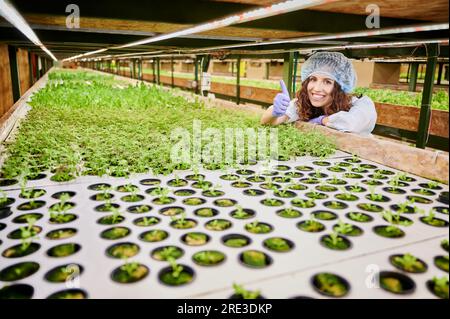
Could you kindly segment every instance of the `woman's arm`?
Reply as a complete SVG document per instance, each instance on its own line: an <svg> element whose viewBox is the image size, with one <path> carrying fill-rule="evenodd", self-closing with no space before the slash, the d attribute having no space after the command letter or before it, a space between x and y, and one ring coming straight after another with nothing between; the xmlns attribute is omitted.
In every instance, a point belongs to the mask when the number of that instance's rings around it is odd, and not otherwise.
<svg viewBox="0 0 450 319"><path fill-rule="evenodd" d="M377 120L377 115L375 106L372 100L368 96L364 96L356 101L352 107L348 112L342 111L329 116L323 119L322 124L341 131L353 132L354 133L366 135L370 134L374 128Z"/></svg>
<svg viewBox="0 0 450 319"><path fill-rule="evenodd" d="M289 118L286 114L278 117L273 116L273 105L272 105L265 111L261 119L261 124L264 125L278 125L286 122Z"/></svg>

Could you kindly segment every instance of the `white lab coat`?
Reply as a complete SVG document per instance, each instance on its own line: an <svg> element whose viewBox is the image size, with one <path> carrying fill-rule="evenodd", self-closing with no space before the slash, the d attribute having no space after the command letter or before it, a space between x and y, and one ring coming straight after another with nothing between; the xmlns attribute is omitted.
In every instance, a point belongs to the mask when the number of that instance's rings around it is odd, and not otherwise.
<svg viewBox="0 0 450 319"><path fill-rule="evenodd" d="M360 98L352 97L352 106L349 111L340 111L329 116L329 121L327 126L340 131L356 133L365 136L370 136L376 124L377 118L376 108L372 100L367 96L363 96ZM296 105L297 99L291 101L289 106L286 111L286 115L289 117L288 123L297 121L299 118Z"/></svg>

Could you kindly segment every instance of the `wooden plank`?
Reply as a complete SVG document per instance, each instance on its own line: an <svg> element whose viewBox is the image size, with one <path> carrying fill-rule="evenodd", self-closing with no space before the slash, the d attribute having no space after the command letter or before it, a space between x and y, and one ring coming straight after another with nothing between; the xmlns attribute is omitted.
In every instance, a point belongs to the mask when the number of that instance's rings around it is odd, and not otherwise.
<svg viewBox="0 0 450 319"><path fill-rule="evenodd" d="M329 128L304 122L296 122L296 128L306 131L317 130L331 138L336 142L337 146L340 150L354 154L362 158L369 160L397 169L430 179L436 180L448 184L449 182L449 158L448 153L440 151L433 151L415 148L410 146L398 143L393 141L383 140L373 137L369 138L360 136L356 134L340 132Z"/></svg>
<svg viewBox="0 0 450 319"><path fill-rule="evenodd" d="M31 87L30 78L30 72L28 55L28 51L21 49L19 49L17 53L18 65L19 74L20 88L20 92L21 96Z"/></svg>
<svg viewBox="0 0 450 319"><path fill-rule="evenodd" d="M427 1L417 0L405 0L401 1L393 0L379 0L375 2L372 0L347 0L338 2L325 4L311 8L313 10L339 13L343 13L363 15L367 15L366 10L367 6L371 4L376 4L380 9L380 13L381 17L408 19L437 22L448 22L449 18L448 14L449 10L449 0L431 0Z"/></svg>
<svg viewBox="0 0 450 319"><path fill-rule="evenodd" d="M115 30L136 31L154 33L169 33L195 26L191 24L181 24L157 22L132 20L124 20L100 18L82 17L82 29L111 30ZM267 30L252 28L229 27L198 33L199 35L216 36L255 38L261 38L265 39L274 38L285 38L298 37L316 34L317 33L279 30ZM35 14L25 14L24 16L27 22L31 24L40 25L66 27L66 16L62 16Z"/></svg>
<svg viewBox="0 0 450 319"><path fill-rule="evenodd" d="M6 44L0 44L0 71L1 69L0 76L0 118L11 108L14 103L12 89L11 74L10 69L8 47Z"/></svg>
<svg viewBox="0 0 450 319"><path fill-rule="evenodd" d="M381 103L375 103L378 115L377 124L402 129L412 131L417 131L419 122L420 108L408 106L404 106ZM430 134L442 137L449 138L448 126L449 122L449 113L446 111L436 110L432 110L430 128Z"/></svg>

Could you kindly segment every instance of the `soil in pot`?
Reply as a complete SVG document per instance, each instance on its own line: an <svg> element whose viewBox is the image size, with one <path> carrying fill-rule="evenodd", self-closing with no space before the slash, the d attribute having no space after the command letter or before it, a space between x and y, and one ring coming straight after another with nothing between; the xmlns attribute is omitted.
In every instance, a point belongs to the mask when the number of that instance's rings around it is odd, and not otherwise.
<svg viewBox="0 0 450 319"><path fill-rule="evenodd" d="M315 170L314 169L314 168L309 166L299 165L301 166L296 166L295 169L300 171L304 171L306 172Z"/></svg>
<svg viewBox="0 0 450 319"><path fill-rule="evenodd" d="M159 205L167 205L172 203L176 201L176 199L172 197L162 196L163 197L159 197L152 200L153 203Z"/></svg>
<svg viewBox="0 0 450 319"><path fill-rule="evenodd" d="M222 237L222 242L225 246L233 248L241 248L247 246L251 244L251 239L248 237L244 235L236 234L229 234L231 235L226 235Z"/></svg>
<svg viewBox="0 0 450 319"><path fill-rule="evenodd" d="M12 265L5 268L0 271L0 281L11 282L21 280L31 276L38 271L40 267L38 263L32 262L24 262Z"/></svg>
<svg viewBox="0 0 450 319"><path fill-rule="evenodd" d="M185 212L184 208L176 206L172 207L167 207L160 210L160 214L164 215L165 216L175 216L181 214Z"/></svg>
<svg viewBox="0 0 450 319"><path fill-rule="evenodd" d="M102 201L111 200L114 196L113 194L109 193L98 193L96 194L91 196L90 199L94 201Z"/></svg>
<svg viewBox="0 0 450 319"><path fill-rule="evenodd" d="M398 195L405 194L406 192L406 191L397 187L387 187L383 188L383 191L387 192L391 194Z"/></svg>
<svg viewBox="0 0 450 319"><path fill-rule="evenodd" d="M60 200L62 196L63 197L73 198L76 194L75 192L71 191L62 191L60 192L54 193L51 197L55 199Z"/></svg>
<svg viewBox="0 0 450 319"><path fill-rule="evenodd" d="M315 200L320 200L327 199L328 197L328 195L326 194L314 191L310 192L307 192L305 195L306 197L311 198Z"/></svg>
<svg viewBox="0 0 450 319"><path fill-rule="evenodd" d="M19 182L15 179L1 179L0 182L0 187L6 187L14 185L18 183Z"/></svg>
<svg viewBox="0 0 450 319"><path fill-rule="evenodd" d="M219 177L223 180L230 181L234 181L239 180L240 176L235 174L224 174L226 175L222 175Z"/></svg>
<svg viewBox="0 0 450 319"><path fill-rule="evenodd" d="M187 198L183 200L183 203L186 205L192 206L196 206L204 204L207 201L199 197L190 197L192 198Z"/></svg>
<svg viewBox="0 0 450 319"><path fill-rule="evenodd" d="M348 205L346 203L337 201L326 201L328 202L324 202L323 205L328 208L334 210L340 210L348 208Z"/></svg>
<svg viewBox="0 0 450 319"><path fill-rule="evenodd" d="M26 243L22 244L16 245L5 250L2 254L3 257L8 258L17 258L24 257L30 255L34 253L40 249L40 244L34 243L29 243L25 244Z"/></svg>
<svg viewBox="0 0 450 319"><path fill-rule="evenodd" d="M150 212L152 209L152 207L148 205L134 205L136 206L131 206L127 208L127 211L133 214L141 214Z"/></svg>
<svg viewBox="0 0 450 319"><path fill-rule="evenodd" d="M183 217L176 219L174 219L170 224L170 226L176 229L181 229L181 230L185 229L189 229L193 228L197 226L197 222L195 220L191 219L187 219Z"/></svg>
<svg viewBox="0 0 450 319"><path fill-rule="evenodd" d="M312 285L315 290L322 295L329 297L333 297L338 298L343 297L347 295L350 289L350 285L347 280L337 275L329 273L320 273L313 276L311 280Z"/></svg>
<svg viewBox="0 0 450 319"><path fill-rule="evenodd" d="M340 200L347 201L357 201L359 198L355 195L348 193L342 193L340 194L336 194L335 197L336 198Z"/></svg>
<svg viewBox="0 0 450 319"><path fill-rule="evenodd" d="M396 294L412 294L415 290L416 286L413 280L407 276L403 274L399 273L386 271L382 271L379 275L379 283L381 288L389 292Z"/></svg>
<svg viewBox="0 0 450 319"><path fill-rule="evenodd" d="M216 231L223 231L232 227L232 223L230 221L223 219L215 219L210 221L205 224L205 228L209 230Z"/></svg>
<svg viewBox="0 0 450 319"><path fill-rule="evenodd" d="M135 185L131 184L127 184L125 185L121 185L116 187L116 191L119 192L127 193L128 192L135 192L139 191L139 187Z"/></svg>
<svg viewBox="0 0 450 319"><path fill-rule="evenodd" d="M263 205L271 207L276 207L284 205L284 202L281 200L273 198L268 198L261 201L260 201Z"/></svg>
<svg viewBox="0 0 450 319"><path fill-rule="evenodd" d="M3 219L4 219L10 216L11 214L12 216L12 212L10 207L3 207L5 208L0 208L0 220Z"/></svg>
<svg viewBox="0 0 450 319"><path fill-rule="evenodd" d="M118 224L124 221L126 217L119 215L114 214L112 215L105 216L99 219L98 219L97 223L101 225L113 225Z"/></svg>
<svg viewBox="0 0 450 319"><path fill-rule="evenodd" d="M303 214L298 210L297 210L290 208L285 208L287 209L282 209L277 211L276 214L281 217L286 218L298 218L302 216Z"/></svg>
<svg viewBox="0 0 450 319"><path fill-rule="evenodd" d="M221 207L231 207L237 204L237 201L236 201L232 199L218 199L213 202L216 206Z"/></svg>
<svg viewBox="0 0 450 319"><path fill-rule="evenodd" d="M443 277L439 278L435 276L432 280L428 280L427 283L427 287L432 294L433 294L439 298L444 299L449 299L449 281L447 277Z"/></svg>
<svg viewBox="0 0 450 319"><path fill-rule="evenodd" d="M219 214L219 212L217 209L211 208L205 207L207 208L200 208L195 210L194 213L197 216L206 218L211 217L213 217Z"/></svg>
<svg viewBox="0 0 450 319"><path fill-rule="evenodd" d="M157 179L145 179L140 181L140 184L146 186L152 186L159 185L161 184L161 180Z"/></svg>
<svg viewBox="0 0 450 319"><path fill-rule="evenodd" d="M256 212L254 210L250 209L246 209L239 207L237 208L239 209L233 210L230 214L230 216L237 219L246 219L253 218L256 214Z"/></svg>
<svg viewBox="0 0 450 319"><path fill-rule="evenodd" d="M28 220L33 219L37 221L41 219L43 216L42 214L38 213L29 213L27 214L20 215L11 220L14 222L12 223L23 224L27 224L28 222Z"/></svg>
<svg viewBox="0 0 450 319"><path fill-rule="evenodd" d="M306 209L308 208L312 208L316 206L316 205L313 199L306 200L298 198L296 198L292 200L291 203L293 206Z"/></svg>
<svg viewBox="0 0 450 319"><path fill-rule="evenodd" d="M324 192L334 192L338 190L336 187L328 185L318 185L320 186L316 186L316 190Z"/></svg>
<svg viewBox="0 0 450 319"><path fill-rule="evenodd" d="M89 186L88 187L89 190L98 191L104 191L109 190L113 187L109 184L103 183L96 183L98 184L93 184Z"/></svg>
<svg viewBox="0 0 450 319"><path fill-rule="evenodd" d="M430 226L437 227L448 227L449 225L450 224L446 221L435 217L426 216L424 217L420 217L421 222Z"/></svg>
<svg viewBox="0 0 450 319"><path fill-rule="evenodd" d="M77 234L77 230L73 228L65 228L63 229L59 229L51 231L48 234L47 232L46 238L50 239L51 240L59 240L71 238Z"/></svg>
<svg viewBox="0 0 450 319"><path fill-rule="evenodd" d="M243 252L239 255L239 259L243 265L253 268L264 268L270 266L273 262L272 258L268 255L263 252L256 250L248 250Z"/></svg>
<svg viewBox="0 0 450 319"><path fill-rule="evenodd" d="M135 256L139 253L140 249L138 245L135 244L130 242L125 242L127 243L121 243L115 244L111 246L107 249L106 254L110 257L118 259L127 259Z"/></svg>
<svg viewBox="0 0 450 319"><path fill-rule="evenodd" d="M247 188L252 186L252 184L247 182L239 181L235 181L237 182L233 182L231 185L236 188Z"/></svg>
<svg viewBox="0 0 450 319"><path fill-rule="evenodd" d="M10 286L6 286L0 289L0 300L13 299L19 300L20 299L31 299L34 293L34 289L32 286L25 284L15 284Z"/></svg>
<svg viewBox="0 0 450 319"><path fill-rule="evenodd" d="M66 282L75 275L78 276L82 274L84 269L81 265L75 264L66 264L68 265L59 266L52 269L46 273L44 277L48 282L55 283L64 283Z"/></svg>
<svg viewBox="0 0 450 319"><path fill-rule="evenodd" d="M201 251L194 254L192 258L195 263L201 266L215 266L221 264L225 261L226 257L225 254L219 251L213 250L204 250L206 251Z"/></svg>
<svg viewBox="0 0 450 319"><path fill-rule="evenodd" d="M188 181L184 179L172 179L167 182L167 185L173 187L182 187L188 185Z"/></svg>
<svg viewBox="0 0 450 319"><path fill-rule="evenodd" d="M86 292L80 289L69 289L67 290L59 291L46 298L49 299L72 299L79 300L88 298L88 296Z"/></svg>
<svg viewBox="0 0 450 319"><path fill-rule="evenodd" d="M144 196L137 194L130 194L132 195L128 195L121 197L121 200L125 202L138 202L144 200L145 198Z"/></svg>
<svg viewBox="0 0 450 319"><path fill-rule="evenodd" d="M414 203L429 204L433 203L432 202L432 200L420 196L408 195L406 199Z"/></svg>
<svg viewBox="0 0 450 319"><path fill-rule="evenodd" d="M95 211L102 212L111 212L115 209L119 209L120 207L120 205L113 203L104 203L106 204L102 204L95 207Z"/></svg>
<svg viewBox="0 0 450 319"><path fill-rule="evenodd" d="M170 258L177 259L181 258L184 254L184 250L176 246L165 246L154 249L151 253L151 257L156 260L161 261L166 261Z"/></svg>
<svg viewBox="0 0 450 319"><path fill-rule="evenodd" d="M350 212L346 214L346 217L353 221L358 222L365 223L373 221L373 217L369 215L363 213L357 212Z"/></svg>
<svg viewBox="0 0 450 319"><path fill-rule="evenodd" d="M340 236L335 233L333 233L329 235L325 235L321 237L320 242L324 247L334 250L339 250L341 251L350 249L352 245L350 241L346 237Z"/></svg>
<svg viewBox="0 0 450 319"><path fill-rule="evenodd" d="M333 230L337 233L341 235L355 237L363 235L363 230L357 226L346 223L340 221L339 223L333 226Z"/></svg>
<svg viewBox="0 0 450 319"><path fill-rule="evenodd" d="M181 196L183 197L187 196L191 196L195 194L195 191L194 190L186 189L181 189L176 191L173 193L177 196Z"/></svg>
<svg viewBox="0 0 450 319"><path fill-rule="evenodd" d="M149 273L149 269L144 265L135 262L131 262L123 265L117 268L112 272L111 277L112 280L118 283L125 283L123 284L134 283L140 281L146 277Z"/></svg>
<svg viewBox="0 0 450 319"><path fill-rule="evenodd" d="M158 276L160 281L165 284L171 286L180 286L188 284L194 280L195 272L191 267L184 265L177 265L173 264L175 265L169 267L163 268L160 272Z"/></svg>
<svg viewBox="0 0 450 319"><path fill-rule="evenodd" d="M270 225L269 224L256 221L255 222L249 223L245 225L245 229L249 232L255 234L265 234L270 233L273 229L274 228Z"/></svg>
<svg viewBox="0 0 450 319"><path fill-rule="evenodd" d="M79 251L81 250L81 246L75 243L65 243L67 244L63 244L55 246L51 248L47 251L47 256L57 258L61 258L70 256L75 254Z"/></svg>
<svg viewBox="0 0 450 319"><path fill-rule="evenodd" d="M367 203L359 203L361 204L357 204L357 207L362 210L374 213L378 213L383 211L383 207L380 206L375 204Z"/></svg>
<svg viewBox="0 0 450 319"><path fill-rule="evenodd" d="M317 221L313 220L308 220L297 223L297 226L299 229L304 231L313 233L320 232L324 230L325 230L325 226L321 223Z"/></svg>
<svg viewBox="0 0 450 319"><path fill-rule="evenodd" d="M23 189L19 195L20 198L27 199L35 199L44 196L46 193L46 191L42 189L25 189L24 191Z"/></svg>
<svg viewBox="0 0 450 319"><path fill-rule="evenodd" d="M375 226L373 229L376 234L382 237L389 238L401 238L405 236L405 233L399 228L395 226L389 225L391 226Z"/></svg>
<svg viewBox="0 0 450 319"><path fill-rule="evenodd" d="M294 243L291 241L287 239L279 237L274 237L266 239L263 243L263 246L270 250L277 252L286 252L290 251L295 248L294 247Z"/></svg>
<svg viewBox="0 0 450 319"><path fill-rule="evenodd" d="M181 241L187 245L190 246L200 246L204 245L209 242L210 238L207 234L199 232L189 232L181 237Z"/></svg>
<svg viewBox="0 0 450 319"><path fill-rule="evenodd" d="M398 254L396 255L391 255L389 258L390 263L395 267L400 270L410 273L423 273L427 271L428 267L426 263L420 259L410 254L406 254L402 255Z"/></svg>
<svg viewBox="0 0 450 319"><path fill-rule="evenodd" d="M334 213L329 211L319 210L317 211L312 212L312 216L313 215L315 219L326 221L333 220L337 219L337 215Z"/></svg>
<svg viewBox="0 0 450 319"><path fill-rule="evenodd" d="M152 230L140 234L139 237L142 241L147 242L159 242L164 240L169 237L169 235L166 231L162 230Z"/></svg>
<svg viewBox="0 0 450 319"><path fill-rule="evenodd" d="M106 230L101 233L101 238L109 240L115 240L123 238L127 236L131 233L131 230L129 228L123 227L115 227Z"/></svg>
<svg viewBox="0 0 450 319"><path fill-rule="evenodd" d="M437 268L448 273L449 271L449 256L447 255L445 256L436 256L434 259L434 263Z"/></svg>
<svg viewBox="0 0 450 319"><path fill-rule="evenodd" d="M24 203L18 206L17 207L18 210L26 211L38 209L44 206L45 206L46 202L45 201L41 201L37 200L39 201L32 201Z"/></svg>
<svg viewBox="0 0 450 319"><path fill-rule="evenodd" d="M250 196L261 196L265 194L265 192L261 190L255 189L247 189L243 191L244 194Z"/></svg>

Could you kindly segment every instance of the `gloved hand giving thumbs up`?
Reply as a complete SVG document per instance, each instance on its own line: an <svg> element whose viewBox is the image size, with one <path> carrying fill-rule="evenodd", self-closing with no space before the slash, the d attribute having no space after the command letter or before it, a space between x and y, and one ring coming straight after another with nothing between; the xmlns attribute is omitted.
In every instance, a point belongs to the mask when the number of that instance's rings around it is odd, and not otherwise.
<svg viewBox="0 0 450 319"><path fill-rule="evenodd" d="M280 81L281 90L282 88L282 93L277 94L275 98L274 99L272 115L275 117L277 117L281 116L285 114L290 102L290 96L285 84L283 80Z"/></svg>

